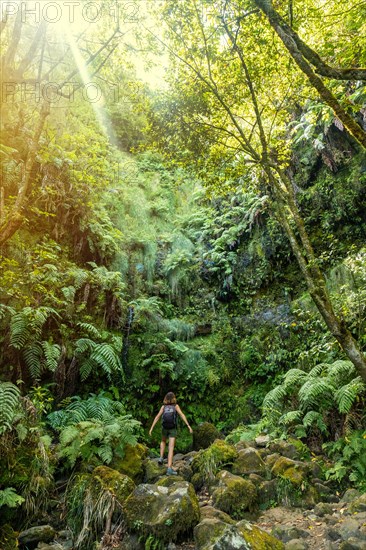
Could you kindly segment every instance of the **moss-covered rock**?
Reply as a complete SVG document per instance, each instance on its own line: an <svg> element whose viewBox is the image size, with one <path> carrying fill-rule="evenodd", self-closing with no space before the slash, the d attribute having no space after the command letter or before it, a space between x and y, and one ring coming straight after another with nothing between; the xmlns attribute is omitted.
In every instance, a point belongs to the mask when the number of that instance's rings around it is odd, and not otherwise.
<svg viewBox="0 0 366 550"><path fill-rule="evenodd" d="M299 461L295 461L286 457L282 456L275 462L272 468L271 472L274 476L281 477L288 480L293 484L299 486L303 484L307 476L308 470L308 466L304 463Z"/></svg>
<svg viewBox="0 0 366 550"><path fill-rule="evenodd" d="M131 478L126 475L121 473L106 466L99 466L93 470L91 483L95 484L96 491L98 495L101 490L106 490L114 495L119 503L122 504L135 488L135 484Z"/></svg>
<svg viewBox="0 0 366 550"><path fill-rule="evenodd" d="M203 506L201 509L201 520L206 519L218 519L225 522L229 524L235 524L236 522L226 513L212 506L207 505L209 506Z"/></svg>
<svg viewBox="0 0 366 550"><path fill-rule="evenodd" d="M173 541L180 537L183 533L191 531L200 519L200 513L198 501L193 487L189 482L179 481L168 487L160 485L142 484L137 487L125 502L123 507L128 528L132 531L136 531L145 537L152 535L164 542Z"/></svg>
<svg viewBox="0 0 366 550"><path fill-rule="evenodd" d="M226 471L220 471L217 477L219 487L213 491L213 501L216 507L225 512L231 515L235 518L241 518L243 512L254 507L257 494L255 486L249 481Z"/></svg>
<svg viewBox="0 0 366 550"><path fill-rule="evenodd" d="M224 466L230 465L234 462L238 455L236 448L222 440L215 440L213 444L207 449L199 451L193 459L191 466L194 474L199 474L192 477L192 482L196 486L202 485L204 483L212 483L221 466L226 465Z"/></svg>
<svg viewBox="0 0 366 550"><path fill-rule="evenodd" d="M144 475L144 460L146 457L148 452L148 448L140 443L134 446L130 445L126 445L124 457L122 458L115 457L109 465L112 468L128 476L136 483L143 481Z"/></svg>
<svg viewBox="0 0 366 550"><path fill-rule="evenodd" d="M240 522L235 525L231 525L216 518L205 519L195 527L194 534L197 550L284 550L284 544L280 541L257 527L245 521Z"/></svg>
<svg viewBox="0 0 366 550"><path fill-rule="evenodd" d="M145 475L144 482L149 483L153 483L159 479L162 476L166 474L166 467L160 466L156 460L146 460L144 466L145 471Z"/></svg>
<svg viewBox="0 0 366 550"><path fill-rule="evenodd" d="M277 440L272 442L268 446L269 450L273 453L277 453L284 457L291 459L299 459L299 453L297 449L293 444L288 442L285 440Z"/></svg>
<svg viewBox="0 0 366 550"><path fill-rule="evenodd" d="M186 481L180 476L165 476L165 475L156 481L156 485L166 487L170 487L176 483Z"/></svg>
<svg viewBox="0 0 366 550"><path fill-rule="evenodd" d="M265 464L259 453L256 449L252 448L247 448L239 451L238 456L233 464L233 473L241 475L258 474L264 474L266 470Z"/></svg>
<svg viewBox="0 0 366 550"><path fill-rule="evenodd" d="M359 497L352 501L349 508L352 513L362 512L366 512L366 492Z"/></svg>
<svg viewBox="0 0 366 550"><path fill-rule="evenodd" d="M205 449L209 447L216 439L220 439L220 433L214 425L208 422L203 422L197 426L194 430L193 435L193 449L196 450Z"/></svg>

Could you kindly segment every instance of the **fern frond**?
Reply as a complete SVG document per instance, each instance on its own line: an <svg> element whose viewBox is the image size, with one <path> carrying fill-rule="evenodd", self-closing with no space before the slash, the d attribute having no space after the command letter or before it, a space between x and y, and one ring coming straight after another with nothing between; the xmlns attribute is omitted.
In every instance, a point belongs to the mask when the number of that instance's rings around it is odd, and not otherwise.
<svg viewBox="0 0 366 550"><path fill-rule="evenodd" d="M90 375L93 370L97 367L97 363L91 358L87 359L81 364L79 372L80 374L81 381L85 381Z"/></svg>
<svg viewBox="0 0 366 550"><path fill-rule="evenodd" d="M277 411L282 409L284 399L287 395L287 388L283 385L278 385L265 396L263 403L263 410L267 412L268 411L273 411L273 410Z"/></svg>
<svg viewBox="0 0 366 550"><path fill-rule="evenodd" d="M41 345L43 349L46 361L46 368L52 372L55 372L61 355L61 347L57 344L53 344L47 341L43 341Z"/></svg>
<svg viewBox="0 0 366 550"><path fill-rule="evenodd" d="M300 405L303 410L311 409L316 409L323 410L332 406L334 393L335 389L326 379L310 378L303 384L298 393Z"/></svg>
<svg viewBox="0 0 366 550"><path fill-rule="evenodd" d="M88 351L92 350L97 344L94 341L87 338L81 338L77 340L75 349L74 353L76 357L77 357Z"/></svg>
<svg viewBox="0 0 366 550"><path fill-rule="evenodd" d="M82 322L78 322L77 325L80 328L87 333L88 333L93 337L97 339L101 339L101 335L97 328L93 325L89 323Z"/></svg>
<svg viewBox="0 0 366 550"><path fill-rule="evenodd" d="M308 378L318 378L327 374L331 365L325 363L321 363L312 368L308 374Z"/></svg>
<svg viewBox="0 0 366 550"><path fill-rule="evenodd" d="M16 386L10 382L2 382L0 385L0 435L4 433L12 427L12 422L16 414L19 404L20 392L17 386Z"/></svg>
<svg viewBox="0 0 366 550"><path fill-rule="evenodd" d="M356 370L353 364L350 361L338 360L331 364L328 373L328 378L333 385L337 388L344 385L349 383L353 379L357 376Z"/></svg>
<svg viewBox="0 0 366 550"><path fill-rule="evenodd" d="M305 428L309 428L315 425L323 433L327 433L327 427L324 421L322 414L316 411L310 411L304 416L303 420L303 424Z"/></svg>
<svg viewBox="0 0 366 550"><path fill-rule="evenodd" d="M366 385L359 376L352 380L352 381L338 389L335 394L335 400L338 406L339 412L344 413L349 413L358 397L366 391Z"/></svg>
<svg viewBox="0 0 366 550"><path fill-rule="evenodd" d="M308 376L306 372L302 370L297 368L293 368L288 371L284 377L283 386L288 390L296 388L297 389L299 385L302 385Z"/></svg>
<svg viewBox="0 0 366 550"><path fill-rule="evenodd" d="M4 319L7 314L11 314L9 315L12 316L16 313L15 312L14 308L11 307L4 304L0 303L0 320Z"/></svg>
<svg viewBox="0 0 366 550"><path fill-rule="evenodd" d="M30 339L31 333L29 324L28 315L31 311L31 307L27 307L12 316L10 324L10 343L13 347L17 349L21 349L26 343Z"/></svg>
<svg viewBox="0 0 366 550"><path fill-rule="evenodd" d="M41 374L42 370L42 358L43 354L41 345L37 342L35 344L29 345L24 348L23 355L26 365L28 368L31 376L34 381L39 378Z"/></svg>
<svg viewBox="0 0 366 550"><path fill-rule="evenodd" d="M279 424L282 425L287 426L293 424L293 423L301 421L302 416L302 412L297 410L293 411L290 411L281 416L279 420Z"/></svg>

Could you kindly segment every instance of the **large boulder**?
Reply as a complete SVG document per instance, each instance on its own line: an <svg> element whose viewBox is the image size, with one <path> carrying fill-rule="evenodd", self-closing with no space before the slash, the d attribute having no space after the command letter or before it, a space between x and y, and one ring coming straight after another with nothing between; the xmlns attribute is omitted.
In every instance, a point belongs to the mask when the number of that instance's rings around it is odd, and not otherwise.
<svg viewBox="0 0 366 550"><path fill-rule="evenodd" d="M128 476L106 466L99 466L93 470L91 484L94 484L94 492L97 499L101 491L107 491L114 495L117 501L122 504L131 493L135 487L135 483Z"/></svg>
<svg viewBox="0 0 366 550"><path fill-rule="evenodd" d="M138 444L134 446L128 444L125 448L125 453L123 458L115 457L109 465L112 468L130 477L136 483L143 481L144 475L144 461L148 452L148 448L142 444Z"/></svg>
<svg viewBox="0 0 366 550"><path fill-rule="evenodd" d="M239 522L235 525L229 524L216 518L205 519L195 527L194 534L197 550L283 550L284 546L282 542L248 522L244 521Z"/></svg>
<svg viewBox="0 0 366 550"><path fill-rule="evenodd" d="M241 518L243 512L253 507L257 495L255 486L251 482L224 470L221 470L217 476L217 480L219 484L218 488L215 489L212 496L214 504L217 508L227 513L235 518Z"/></svg>
<svg viewBox="0 0 366 550"><path fill-rule="evenodd" d="M192 485L185 481L179 481L168 487L150 484L142 484L137 487L124 503L124 510L127 526L132 531L136 531L145 537L152 535L163 542L174 541L183 534L192 530L199 521L200 513L198 501Z"/></svg>
<svg viewBox="0 0 366 550"><path fill-rule="evenodd" d="M215 440L213 444L208 448L200 451L194 456L191 466L193 472L192 481L193 485L198 489L205 483L209 484L213 482L216 474L222 465L226 466L232 464L238 456L238 452L234 446L222 440Z"/></svg>
<svg viewBox="0 0 366 550"><path fill-rule="evenodd" d="M308 472L308 468L306 464L302 462L293 460L289 458L283 457L278 458L274 464L271 471L274 476L283 478L289 481L294 485L301 486L305 480Z"/></svg>
<svg viewBox="0 0 366 550"><path fill-rule="evenodd" d="M196 450L205 449L209 447L215 440L220 438L220 433L214 425L208 422L203 422L197 426L194 430L193 435L193 449Z"/></svg>
<svg viewBox="0 0 366 550"><path fill-rule="evenodd" d="M241 475L257 474L261 474L265 473L266 467L265 463L256 449L252 448L247 448L239 451L238 456L233 465L233 473Z"/></svg>

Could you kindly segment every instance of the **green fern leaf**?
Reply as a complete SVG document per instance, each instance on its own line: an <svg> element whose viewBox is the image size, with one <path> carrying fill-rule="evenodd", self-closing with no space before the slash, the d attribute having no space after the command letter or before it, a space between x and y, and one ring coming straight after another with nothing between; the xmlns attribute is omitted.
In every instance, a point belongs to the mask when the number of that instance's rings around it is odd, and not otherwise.
<svg viewBox="0 0 366 550"><path fill-rule="evenodd" d="M87 333L89 333L93 338L100 339L101 337L101 335L97 328L93 325L89 323L79 322L77 324L78 327Z"/></svg>
<svg viewBox="0 0 366 550"><path fill-rule="evenodd" d="M46 360L46 366L49 371L55 372L61 355L61 347L57 344L53 344L44 340L41 345L43 349Z"/></svg>
<svg viewBox="0 0 366 550"><path fill-rule="evenodd" d="M288 390L292 389L296 389L302 384L303 384L307 377L307 373L298 368L294 368L289 370L286 374L283 382L283 386Z"/></svg>
<svg viewBox="0 0 366 550"><path fill-rule="evenodd" d="M303 384L298 393L300 405L303 410L312 409L324 410L332 407L335 388L325 379L310 378Z"/></svg>
<svg viewBox="0 0 366 550"><path fill-rule="evenodd" d="M305 416L304 415L303 424L305 428L309 428L313 426L315 424L322 433L327 433L327 427L324 421L323 417L319 412L315 411L309 411Z"/></svg>
<svg viewBox="0 0 366 550"><path fill-rule="evenodd" d="M0 385L0 435L4 433L12 427L12 423L16 415L17 410L19 406L20 400L20 392L18 388L13 384L9 382L2 382Z"/></svg>
<svg viewBox="0 0 366 550"><path fill-rule="evenodd" d="M352 381L338 389L335 394L335 400L338 406L339 412L344 413L349 413L358 397L365 393L366 387L365 383L362 381L361 377L356 377Z"/></svg>
<svg viewBox="0 0 366 550"><path fill-rule="evenodd" d="M43 354L41 345L39 343L35 343L25 347L23 353L24 358L26 365L28 368L31 376L34 381L39 378L41 374L42 370L42 358Z"/></svg>
<svg viewBox="0 0 366 550"><path fill-rule="evenodd" d="M343 385L347 384L357 376L356 370L353 364L349 361L337 360L330 366L328 376L329 381L333 384L336 389Z"/></svg>

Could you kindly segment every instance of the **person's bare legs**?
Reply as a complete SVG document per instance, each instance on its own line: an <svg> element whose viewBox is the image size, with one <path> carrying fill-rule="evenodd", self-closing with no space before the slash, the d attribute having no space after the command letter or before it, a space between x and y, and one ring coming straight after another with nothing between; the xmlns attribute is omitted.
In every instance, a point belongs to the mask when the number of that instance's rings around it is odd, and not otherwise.
<svg viewBox="0 0 366 550"><path fill-rule="evenodd" d="M175 438L171 437L169 438L168 457L168 465L167 463L168 468L172 468L172 464L174 451L175 442Z"/></svg>
<svg viewBox="0 0 366 550"><path fill-rule="evenodd" d="M162 437L162 439L160 445L160 458L164 458L165 449L166 445L166 437Z"/></svg>

